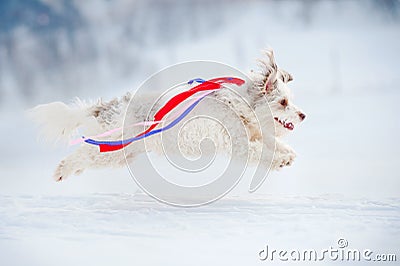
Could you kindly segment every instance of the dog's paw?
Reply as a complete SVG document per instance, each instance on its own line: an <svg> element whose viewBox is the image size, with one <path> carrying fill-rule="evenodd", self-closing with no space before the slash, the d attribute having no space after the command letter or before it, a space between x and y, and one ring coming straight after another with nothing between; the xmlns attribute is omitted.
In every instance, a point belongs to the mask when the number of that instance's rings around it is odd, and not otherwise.
<svg viewBox="0 0 400 266"><path fill-rule="evenodd" d="M279 160L279 168L292 165L293 162L296 157L296 154L294 152L290 152L283 155L282 156Z"/></svg>
<svg viewBox="0 0 400 266"><path fill-rule="evenodd" d="M69 175L68 171L67 173L67 168L65 164L65 162L64 160L60 162L56 169L54 173L53 178L56 182L59 182L66 179Z"/></svg>
<svg viewBox="0 0 400 266"><path fill-rule="evenodd" d="M273 169L278 169L283 168L283 167L292 165L293 162L296 157L296 153L289 147L285 147L285 149L283 149L280 151L275 153L274 158L274 160L272 166Z"/></svg>
<svg viewBox="0 0 400 266"><path fill-rule="evenodd" d="M83 172L83 169L75 169L70 165L68 164L66 160L62 160L57 167L54 173L53 178L57 183L66 179L71 175L73 174L78 175Z"/></svg>

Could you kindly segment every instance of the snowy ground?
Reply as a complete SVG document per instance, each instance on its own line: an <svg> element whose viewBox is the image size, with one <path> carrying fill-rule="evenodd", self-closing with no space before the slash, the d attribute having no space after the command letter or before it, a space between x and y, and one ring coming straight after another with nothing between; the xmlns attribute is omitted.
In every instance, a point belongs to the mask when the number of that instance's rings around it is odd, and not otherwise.
<svg viewBox="0 0 400 266"><path fill-rule="evenodd" d="M400 233L400 199L382 201L360 200L352 200L329 196L311 197L278 197L274 196L256 197L251 200L236 198L222 200L212 205L190 209L175 208L160 204L143 195L115 194L92 194L80 197L66 196L39 196L1 197L0 243L3 265L208 265L257 265L271 262L258 260L258 253L268 244L270 248L281 249L310 249L320 250L330 246L337 247L336 241L343 237L349 242L349 248L370 249L376 252L398 253ZM333 263L327 260L324 265Z"/></svg>

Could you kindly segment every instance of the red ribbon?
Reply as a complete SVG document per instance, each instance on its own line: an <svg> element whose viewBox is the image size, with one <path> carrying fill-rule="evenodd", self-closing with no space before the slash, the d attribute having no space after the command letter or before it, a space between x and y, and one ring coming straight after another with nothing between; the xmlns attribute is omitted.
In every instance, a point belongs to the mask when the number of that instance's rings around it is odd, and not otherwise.
<svg viewBox="0 0 400 266"><path fill-rule="evenodd" d="M187 91L178 94L170 99L154 116L154 121L161 121L164 116L166 115L177 106L191 96L196 93L201 91L214 90L222 88L222 84L234 84L240 86L244 84L244 80L238 78L228 77L223 77L221 78L217 78L206 81L194 87ZM126 143L128 144L115 145L99 144L100 152L107 152L112 151L119 150L125 147L131 143ZM155 123L143 132L137 135L136 137L141 136L149 132L155 128L159 123Z"/></svg>

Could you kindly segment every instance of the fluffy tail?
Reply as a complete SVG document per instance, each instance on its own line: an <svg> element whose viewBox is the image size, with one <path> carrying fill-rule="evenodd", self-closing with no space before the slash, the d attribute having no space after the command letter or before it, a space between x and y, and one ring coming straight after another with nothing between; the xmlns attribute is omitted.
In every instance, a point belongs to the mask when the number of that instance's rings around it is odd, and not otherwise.
<svg viewBox="0 0 400 266"><path fill-rule="evenodd" d="M70 106L60 102L54 102L47 104L39 105L27 112L28 116L39 126L41 135L45 141L55 143L61 141L66 143L75 132L79 126L87 124L88 120L95 118L89 116L88 108L81 104L81 105Z"/></svg>

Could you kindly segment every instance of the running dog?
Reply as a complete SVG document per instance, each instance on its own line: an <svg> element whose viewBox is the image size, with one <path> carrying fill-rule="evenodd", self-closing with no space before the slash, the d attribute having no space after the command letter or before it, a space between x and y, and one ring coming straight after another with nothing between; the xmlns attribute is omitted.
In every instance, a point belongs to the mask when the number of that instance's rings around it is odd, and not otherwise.
<svg viewBox="0 0 400 266"><path fill-rule="evenodd" d="M234 92L230 90L219 90L211 94L193 110L192 117L201 114L218 114L218 119L227 127L219 126L214 120L206 119L197 119L191 120L181 129L176 129L164 134L162 138L156 135L151 136L142 141L135 142L124 150L100 153L97 147L83 142L76 150L61 161L55 170L54 177L55 181L61 181L72 175L77 175L90 168L121 166L126 165L126 161L134 160L139 154L151 151L161 153L165 152L164 143L168 143L169 152L195 157L201 155L204 151L199 148L200 142L206 138L212 139L214 146L213 152L228 152L232 150L232 140L234 140L235 151L242 160L249 158L250 162L260 162L273 170L277 170L285 166L291 165L296 156L294 150L283 141L282 137L293 130L307 116L292 101L288 83L293 80L292 75L277 66L272 50L265 50L256 70L251 72L247 81ZM88 104L78 100L73 105L67 105L61 102L56 102L40 105L28 111L30 116L40 127L45 139L49 141L66 139L70 139L78 128L84 129L85 135L91 136L123 126L124 117L128 117L133 121L146 121L149 117L149 113L155 107L158 95L149 94L135 95L135 100L132 104L132 95L128 93L123 96L107 102L100 100L94 103ZM121 131L110 136L114 139L123 139Z"/></svg>

